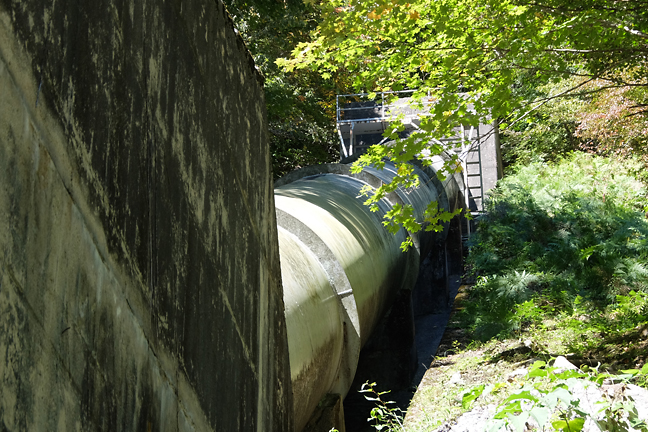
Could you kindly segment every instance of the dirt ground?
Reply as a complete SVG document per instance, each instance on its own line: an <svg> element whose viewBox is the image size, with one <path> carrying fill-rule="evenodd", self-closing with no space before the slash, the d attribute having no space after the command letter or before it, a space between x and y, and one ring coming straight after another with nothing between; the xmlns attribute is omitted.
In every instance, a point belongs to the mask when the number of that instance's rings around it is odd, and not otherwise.
<svg viewBox="0 0 648 432"><path fill-rule="evenodd" d="M435 356L420 382L409 406L405 419L405 430L409 432L426 431L446 432L457 418L468 411L462 407L462 396L476 386L498 383L506 383L506 392L511 393L521 388L528 369L536 361L548 361L562 354L575 366L587 365L614 373L624 369L640 368L644 365L648 351L648 326L643 326L622 334L601 336L601 343L596 348L577 356L566 352L553 352L546 337L552 333L545 332L544 339L534 338L533 333L522 333L520 339L494 340L483 344L476 343L471 335L461 328L456 316L466 298L469 287L462 285L455 300L453 310ZM493 414L495 407L504 398L500 395L484 402L474 405L475 422L480 415L485 418ZM467 431L476 430L468 427Z"/></svg>

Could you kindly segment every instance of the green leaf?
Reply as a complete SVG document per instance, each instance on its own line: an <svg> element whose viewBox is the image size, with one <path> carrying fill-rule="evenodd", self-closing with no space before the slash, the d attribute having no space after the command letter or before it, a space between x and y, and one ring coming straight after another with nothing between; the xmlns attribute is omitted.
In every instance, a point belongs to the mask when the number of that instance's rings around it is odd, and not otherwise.
<svg viewBox="0 0 648 432"><path fill-rule="evenodd" d="M526 390L509 396L503 403L507 403L511 401L520 400L528 400L534 402L538 402L538 398L532 394L530 390Z"/></svg>
<svg viewBox="0 0 648 432"><path fill-rule="evenodd" d="M529 413L536 421L542 430L550 417L550 412L549 408L541 406L536 406L531 409Z"/></svg>
<svg viewBox="0 0 648 432"><path fill-rule="evenodd" d="M528 412L523 412L517 416L513 415L508 415L509 424L513 427L516 432L522 432L526 430L526 424L530 416Z"/></svg>
<svg viewBox="0 0 648 432"><path fill-rule="evenodd" d="M585 374L576 370L572 370L570 369L555 375L557 379L566 380L572 378L589 378L589 374Z"/></svg>
<svg viewBox="0 0 648 432"><path fill-rule="evenodd" d="M565 385L558 385L547 395L560 400L569 405L573 399L573 395L571 393Z"/></svg>
<svg viewBox="0 0 648 432"><path fill-rule="evenodd" d="M521 404L521 400L517 400L512 403L510 403L505 406L492 417L495 419L502 419L506 418L510 414L517 414L522 412Z"/></svg>
<svg viewBox="0 0 648 432"><path fill-rule="evenodd" d="M580 418L576 418L571 420L565 421L567 420L559 420L552 422L552 426L557 430L568 432L578 432L582 430L586 419Z"/></svg>
<svg viewBox="0 0 648 432"><path fill-rule="evenodd" d="M475 387L470 391L463 394L462 399L462 408L467 411L471 406L474 401L482 394L485 388L485 385L480 385Z"/></svg>
<svg viewBox="0 0 648 432"><path fill-rule="evenodd" d="M568 425L567 421L563 420L557 420L552 422L552 426L553 426L555 430L560 430L564 431L567 430Z"/></svg>
<svg viewBox="0 0 648 432"><path fill-rule="evenodd" d="M493 432L508 431L508 427L506 421L502 419L493 419L488 423L486 431L489 432Z"/></svg>
<svg viewBox="0 0 648 432"><path fill-rule="evenodd" d="M632 377L642 372L638 369L629 369L627 370L621 370L622 373L630 376L631 377Z"/></svg>
<svg viewBox="0 0 648 432"><path fill-rule="evenodd" d="M527 375L529 377L545 377L547 376L549 372L542 368L547 364L544 362L540 361L536 361L529 371Z"/></svg>

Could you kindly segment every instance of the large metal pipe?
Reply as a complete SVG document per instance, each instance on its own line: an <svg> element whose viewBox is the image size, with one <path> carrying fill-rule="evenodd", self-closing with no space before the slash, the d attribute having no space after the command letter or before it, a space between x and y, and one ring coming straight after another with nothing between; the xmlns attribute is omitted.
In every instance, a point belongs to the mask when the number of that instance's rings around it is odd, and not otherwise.
<svg viewBox="0 0 648 432"><path fill-rule="evenodd" d="M430 201L438 201L442 208L453 210L462 203L459 195L461 176L455 176L441 183L436 177L436 171L444 162L438 157L429 168L415 167L421 181L421 187L395 191L379 203L379 211L371 212L360 195L361 188L368 184L374 187L390 181L397 174L394 165L388 162L382 170L367 168L361 174L353 175L349 172L350 165L332 164L309 167L291 173L276 183L275 196L290 364L294 401L295 429L301 431L322 397L329 393L345 396L352 383L361 349L399 289L412 287L416 279L421 255L425 256L432 244L433 233L420 232L412 235L416 247L403 254L399 246L408 234L403 229L393 236L383 225L383 217L396 203L412 204L417 219L421 220L424 211Z"/></svg>

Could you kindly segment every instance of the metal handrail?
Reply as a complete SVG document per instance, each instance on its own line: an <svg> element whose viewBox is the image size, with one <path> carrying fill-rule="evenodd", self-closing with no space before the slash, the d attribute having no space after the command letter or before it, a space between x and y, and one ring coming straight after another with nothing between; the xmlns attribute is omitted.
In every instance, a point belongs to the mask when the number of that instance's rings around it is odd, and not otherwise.
<svg viewBox="0 0 648 432"><path fill-rule="evenodd" d="M377 96L380 95L380 99L377 97L372 100L376 103L376 107L354 107L342 108L340 105L340 98L369 96L371 93L343 94L336 96L336 120L338 123L343 122L359 121L355 119L349 120L345 120L341 119L341 114L344 112L356 110L364 110L374 108L380 108L381 112L381 117L371 117L372 120L386 119L392 117L386 117L385 113L385 109L398 106L394 104L384 104L385 95L400 94L410 93L411 94L415 92L415 90L404 90L400 91L377 92L373 93ZM424 102L423 105L428 106L432 104L429 102ZM362 119L360 121L366 121L368 120Z"/></svg>
<svg viewBox="0 0 648 432"><path fill-rule="evenodd" d="M383 95L386 94L390 94L409 93L413 93L416 91L414 90L400 90L402 91L397 91L377 92L373 93L374 94L378 95L379 94ZM355 94L341 94L336 96L340 97L359 96L367 96L371 94L373 94L371 93L357 93Z"/></svg>

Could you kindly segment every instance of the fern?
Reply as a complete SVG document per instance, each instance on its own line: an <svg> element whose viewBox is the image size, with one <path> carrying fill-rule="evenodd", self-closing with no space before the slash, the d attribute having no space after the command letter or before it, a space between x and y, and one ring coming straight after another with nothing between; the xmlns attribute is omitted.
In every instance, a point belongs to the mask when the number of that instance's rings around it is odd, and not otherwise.
<svg viewBox="0 0 648 432"><path fill-rule="evenodd" d="M634 175L638 168L632 164L581 154L574 154L554 164L537 163L518 169L517 173L500 182L487 205L488 213L479 219L477 233L472 240L469 262L474 273L482 276L471 293L475 301L464 315L478 333L482 331L490 337L496 334L506 334L516 328L515 310L518 306L540 296L555 305L554 313L571 313L578 296L600 311L616 303L616 295L648 290L648 223L644 214L646 187Z"/></svg>

